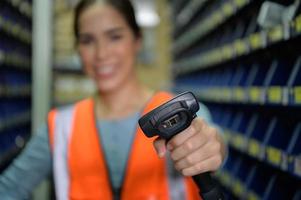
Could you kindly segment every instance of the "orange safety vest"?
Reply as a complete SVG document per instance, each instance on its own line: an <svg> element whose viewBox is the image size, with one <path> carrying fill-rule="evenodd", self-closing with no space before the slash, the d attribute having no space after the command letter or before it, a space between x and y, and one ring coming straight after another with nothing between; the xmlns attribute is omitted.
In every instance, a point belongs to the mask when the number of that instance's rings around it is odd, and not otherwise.
<svg viewBox="0 0 301 200"><path fill-rule="evenodd" d="M113 198L112 186L111 186L106 163L97 128L94 110L94 102L92 98L88 98L64 109L55 109L50 112L48 117L49 131L49 135L53 158L53 165L56 195L59 200L71 199L112 200ZM166 166L166 159L159 159L153 147L153 138L148 138L143 134L141 129L137 126L136 134L130 152L121 191L121 200L170 200L176 187L170 182L168 170ZM191 178L181 178L181 184L183 184L182 199L194 200L199 199L198 190ZM158 92L152 98L146 106L142 114L144 114L172 98L172 94L165 92Z"/></svg>

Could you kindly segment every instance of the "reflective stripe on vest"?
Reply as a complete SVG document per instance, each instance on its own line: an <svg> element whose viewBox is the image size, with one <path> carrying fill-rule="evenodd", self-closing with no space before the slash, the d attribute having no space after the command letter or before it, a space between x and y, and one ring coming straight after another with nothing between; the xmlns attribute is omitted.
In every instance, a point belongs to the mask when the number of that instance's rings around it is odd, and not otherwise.
<svg viewBox="0 0 301 200"><path fill-rule="evenodd" d="M110 200L113 198L111 186L100 138L99 137L94 112L94 104L92 99L88 99L80 102L71 107L61 110L54 110L49 113L49 133L50 141L53 151L54 174L56 189L56 193L58 200L77 199L99 199ZM180 178L167 171L166 159L159 159L153 147L153 138L150 139L145 137L140 128L137 127L136 134L129 155L125 173L124 181L122 185L121 200L141 200L194 199L199 199L196 188L190 178ZM143 112L144 114L171 98L171 94L164 92L159 92L148 103Z"/></svg>
<svg viewBox="0 0 301 200"><path fill-rule="evenodd" d="M69 178L67 161L68 153L67 155L68 142L70 138L72 121L74 114L74 106L70 106L60 110L59 112L54 111L50 112L49 117L49 121L55 126L50 126L50 143L56 145L54 149L52 144L53 160L54 177L55 183L55 188L58 199L68 199Z"/></svg>

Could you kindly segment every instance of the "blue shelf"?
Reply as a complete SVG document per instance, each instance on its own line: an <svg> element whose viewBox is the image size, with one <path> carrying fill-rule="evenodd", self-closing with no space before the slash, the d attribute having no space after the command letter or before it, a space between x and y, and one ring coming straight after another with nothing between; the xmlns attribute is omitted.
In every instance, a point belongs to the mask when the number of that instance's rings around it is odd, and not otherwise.
<svg viewBox="0 0 301 200"><path fill-rule="evenodd" d="M0 59L0 64L6 65L17 68L18 69L26 70L30 70L31 68L31 59L20 54L14 53L7 53L0 49L1 58Z"/></svg>
<svg viewBox="0 0 301 200"><path fill-rule="evenodd" d="M0 173L12 160L20 151L28 139L31 133L31 84L32 86L31 73L32 41L31 37L32 23L32 2L27 0L18 1L2 0L0 3Z"/></svg>
<svg viewBox="0 0 301 200"><path fill-rule="evenodd" d="M2 1L0 4L0 30L9 35L12 36L17 39L21 42L30 45L32 40L31 35L31 20L26 16L24 19L24 15L19 15L20 9L16 10L12 3L7 3L10 1ZM27 2L20 2L19 4L25 12L25 10L31 10L31 6L30 8L26 8L29 3Z"/></svg>
<svg viewBox="0 0 301 200"><path fill-rule="evenodd" d="M276 118L269 119L258 115L253 115L250 119L246 126L243 125L242 115L237 114L233 122L234 126L224 129L224 132L230 146L248 155L279 169L301 179L301 169L300 154L301 150L299 146L301 142L301 123L297 123L296 125L281 121ZM236 131L240 121L241 127L247 127L245 133ZM292 136L288 136L287 133L292 133ZM227 118L230 115L226 114Z"/></svg>
<svg viewBox="0 0 301 200"><path fill-rule="evenodd" d="M291 176L301 180L301 159L300 155L301 151L301 123L298 119L293 120L285 116L277 117L269 113L258 113L257 110L243 112L235 109L230 109L230 107L218 106L213 107L209 107L212 113L214 122L222 128L226 139L230 147L257 160L288 174Z"/></svg>
<svg viewBox="0 0 301 200"><path fill-rule="evenodd" d="M197 11L201 9L209 0L196 0L198 1L193 0L195 1L190 1L179 13L177 16L176 21L175 28L178 30L182 29L184 25L187 25L191 20L194 15L196 15Z"/></svg>
<svg viewBox="0 0 301 200"><path fill-rule="evenodd" d="M236 59L242 56L248 55L260 49L264 49L275 44L276 43L288 41L292 39L296 38L300 36L301 30L293 31L295 24L297 23L299 24L301 20L301 15L293 21L288 25L286 24L277 26L273 28L268 31L261 31L248 35L247 37L234 40L228 39L223 41L227 42L221 46L216 47L212 49L204 51L199 51L199 53L196 53L189 57L186 57L174 63L173 68L175 75L181 75L193 72L202 69L208 68L215 65L224 63L230 60ZM280 30L280 36L276 35L280 38L269 39L270 35L274 35L272 33L279 31ZM285 35L284 33L289 33L289 36Z"/></svg>
<svg viewBox="0 0 301 200"><path fill-rule="evenodd" d="M7 3L11 5L14 9L20 11L18 12L22 13L22 15L26 17L30 20L31 20L32 16L32 4L31 6L30 2L22 0L23 1L7 0L6 1Z"/></svg>
<svg viewBox="0 0 301 200"><path fill-rule="evenodd" d="M1 68L3 69L0 68L0 89L1 87L0 94L0 98L19 98L17 97L25 98L29 98L31 95L31 76L30 71L22 71L10 69L5 69L5 67Z"/></svg>
<svg viewBox="0 0 301 200"><path fill-rule="evenodd" d="M5 130L7 131L0 133L1 138L0 143L0 171L4 170L14 158L18 155L25 145L25 143L29 140L30 136L30 133L26 130L28 130L28 125L23 125L25 126L18 126L18 128L14 128L10 130Z"/></svg>
<svg viewBox="0 0 301 200"><path fill-rule="evenodd" d="M0 133L5 130L8 129L19 126L20 125L30 124L31 120L31 116L30 111L23 111L22 113L16 114L13 115L5 118L1 119L0 128Z"/></svg>
<svg viewBox="0 0 301 200"><path fill-rule="evenodd" d="M295 59L285 60L274 60L271 62L264 62L251 64L250 66L240 66L233 68L219 69L211 73L203 73L199 75L195 75L184 78L178 78L176 82L176 86L175 90L181 91L186 90L192 91L202 100L216 102L252 104L268 105L297 106L301 105L301 58L300 56ZM194 85L198 84L197 87Z"/></svg>
<svg viewBox="0 0 301 200"><path fill-rule="evenodd" d="M222 3L218 2L217 0L216 11L207 15L209 15L210 16L205 16L203 21L202 19L197 25L196 25L192 28L188 30L185 34L178 39L174 45L173 50L175 54L176 54L192 45L195 41L207 34L214 29L216 29L219 25L223 23L229 18L237 13L243 8L252 2L251 0L243 0L239 1L233 0L228 0Z"/></svg>
<svg viewBox="0 0 301 200"><path fill-rule="evenodd" d="M300 196L300 192L297 179L292 179L284 174L280 173L276 173L265 165L259 162L255 162L250 158L244 156L230 149L230 156L222 170L218 171L215 175L224 187L231 191L234 195L240 199L252 199L256 200L263 199L298 199Z"/></svg>

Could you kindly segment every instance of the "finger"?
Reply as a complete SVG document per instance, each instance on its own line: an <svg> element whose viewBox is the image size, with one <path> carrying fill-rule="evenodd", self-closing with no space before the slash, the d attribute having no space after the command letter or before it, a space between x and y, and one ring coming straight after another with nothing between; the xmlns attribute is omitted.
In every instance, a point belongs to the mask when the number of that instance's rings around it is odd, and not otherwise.
<svg viewBox="0 0 301 200"><path fill-rule="evenodd" d="M177 147L183 143L185 141L203 128L203 126L206 126L206 122L203 119L199 118L195 118L192 122L190 126L175 136L168 142L167 147L168 150L171 150Z"/></svg>
<svg viewBox="0 0 301 200"><path fill-rule="evenodd" d="M195 134L189 138L182 144L176 148L171 152L171 156L172 160L176 161L183 158L184 157L206 144L207 140L208 140L206 135L204 134Z"/></svg>
<svg viewBox="0 0 301 200"><path fill-rule="evenodd" d="M182 174L185 176L193 176L202 173L210 171L214 171L218 169L220 166L222 162L222 158L221 155L217 155L213 157L211 157L209 158L194 165L194 166L186 168L182 170Z"/></svg>
<svg viewBox="0 0 301 200"><path fill-rule="evenodd" d="M179 171L183 170L185 168L191 167L199 162L203 161L218 154L219 154L220 145L217 143L218 144L213 144L209 142L207 143L192 153L175 162L175 168Z"/></svg>
<svg viewBox="0 0 301 200"><path fill-rule="evenodd" d="M155 139L153 143L155 149L157 153L160 158L164 157L166 153L166 140L159 137Z"/></svg>
<svg viewBox="0 0 301 200"><path fill-rule="evenodd" d="M192 121L192 125L193 125L199 128L200 129L203 127L208 126L207 122L202 118L201 117L197 117Z"/></svg>
<svg viewBox="0 0 301 200"><path fill-rule="evenodd" d="M197 131L196 127L195 126L191 124L189 127L182 131L178 134L173 137L167 144L167 149L170 150L171 150L179 146L184 143L187 139L194 135Z"/></svg>

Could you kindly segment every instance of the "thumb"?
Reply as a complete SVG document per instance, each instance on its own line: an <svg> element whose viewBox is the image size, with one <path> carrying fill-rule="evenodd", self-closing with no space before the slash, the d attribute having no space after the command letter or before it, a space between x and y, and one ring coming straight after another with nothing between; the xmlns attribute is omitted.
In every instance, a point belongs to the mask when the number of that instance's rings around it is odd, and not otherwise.
<svg viewBox="0 0 301 200"><path fill-rule="evenodd" d="M155 139L153 143L155 149L159 157L162 158L165 156L166 152L166 140L159 137Z"/></svg>

